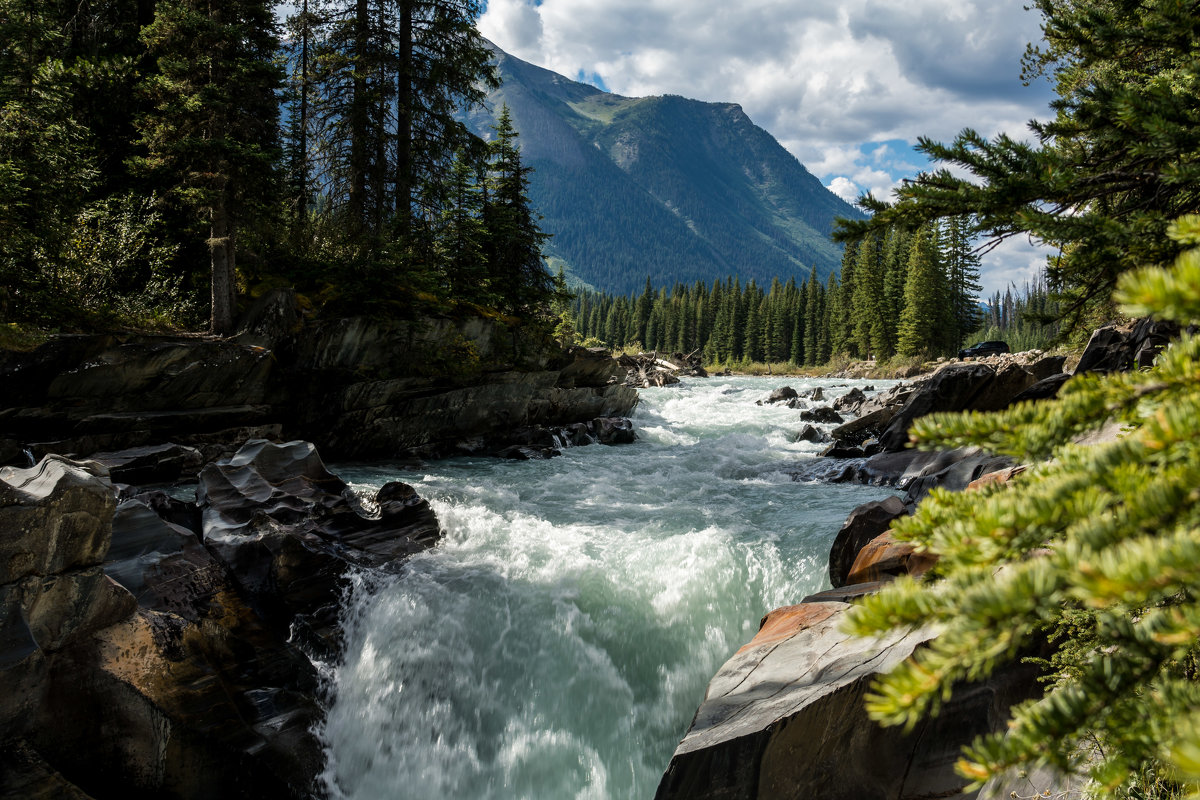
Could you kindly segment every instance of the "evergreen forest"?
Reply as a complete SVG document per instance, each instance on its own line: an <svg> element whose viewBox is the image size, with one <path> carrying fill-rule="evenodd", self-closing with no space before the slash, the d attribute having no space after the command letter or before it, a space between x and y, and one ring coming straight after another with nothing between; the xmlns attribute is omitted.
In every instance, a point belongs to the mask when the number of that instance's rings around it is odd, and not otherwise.
<svg viewBox="0 0 1200 800"><path fill-rule="evenodd" d="M542 235L527 197L528 177L511 120L502 112L487 141L469 132L455 113L478 104L497 83L489 48L473 26L483 4L467 0L302 0L283 24L271 0L66 2L58 0L0 0L0 315L6 320L71 330L118 325L232 330L239 303L272 286L294 286L321 309L352 313L400 314L460 307L519 317L545 307L555 290L541 258Z"/></svg>
<svg viewBox="0 0 1200 800"><path fill-rule="evenodd" d="M873 231L845 245L840 270L821 282L814 267L804 282L773 280L768 287L734 276L708 284L653 288L649 277L641 294L625 297L584 291L575 299L570 312L579 336L615 347L687 353L701 352L709 365L734 368L755 363L817 366L844 359L888 360L896 356L906 359L951 355L984 335L1002 339L1019 333L1021 346L1046 347L1054 331L1029 319L1036 314L1051 315L1054 306L1044 282L993 298L986 310L978 304L979 257L972 239L969 216L957 216L933 221L910 230L898 225L879 233Z"/></svg>

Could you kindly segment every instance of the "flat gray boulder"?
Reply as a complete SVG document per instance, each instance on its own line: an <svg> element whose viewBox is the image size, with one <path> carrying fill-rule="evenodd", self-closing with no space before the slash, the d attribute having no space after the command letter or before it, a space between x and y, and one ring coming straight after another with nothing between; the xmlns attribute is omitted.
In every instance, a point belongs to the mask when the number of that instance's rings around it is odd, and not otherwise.
<svg viewBox="0 0 1200 800"><path fill-rule="evenodd" d="M790 606L770 612L754 640L731 657L710 682L704 701L675 753L656 793L657 800L909 800L958 797L967 783L953 771L962 747L977 736L1003 727L1009 705L1025 696L1033 682L1025 665L1003 670L987 682L958 688L936 718L925 720L907 735L899 728L881 728L867 717L863 703L873 678L892 669L937 634L932 628L894 631L881 638L855 638L841 631L841 622L850 605L834 601Z"/></svg>

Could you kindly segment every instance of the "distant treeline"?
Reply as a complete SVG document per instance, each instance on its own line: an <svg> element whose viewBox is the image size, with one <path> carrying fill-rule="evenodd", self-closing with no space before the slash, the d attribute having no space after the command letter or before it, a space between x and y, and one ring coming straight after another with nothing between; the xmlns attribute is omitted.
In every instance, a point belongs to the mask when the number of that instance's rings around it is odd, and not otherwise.
<svg viewBox="0 0 1200 800"><path fill-rule="evenodd" d="M979 259L973 248L969 218L959 217L908 230L892 226L882 237L872 234L846 246L840 272L821 283L814 269L804 283L774 281L767 287L733 277L707 284L654 288L649 277L641 295L619 296L585 291L576 298L571 310L579 336L596 339L616 348L637 347L675 352L701 351L710 365L758 362L821 365L836 357L885 360L893 357L933 357L955 353L986 325L986 333L998 339L1019 330L1038 347L1046 343L1047 328L1025 320L1026 312L1044 313L1052 310L1043 280L1015 296L1012 291L994 298L986 317L978 304Z"/></svg>

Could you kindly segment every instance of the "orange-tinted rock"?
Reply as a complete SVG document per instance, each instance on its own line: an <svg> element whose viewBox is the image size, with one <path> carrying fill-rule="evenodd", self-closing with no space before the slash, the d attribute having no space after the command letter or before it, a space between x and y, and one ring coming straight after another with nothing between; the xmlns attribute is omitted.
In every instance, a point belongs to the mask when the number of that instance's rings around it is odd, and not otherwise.
<svg viewBox="0 0 1200 800"><path fill-rule="evenodd" d="M889 531L876 538L862 548L854 562L846 581L848 585L875 581L906 574L918 577L926 572L936 563L938 555L930 553L918 553L912 543L897 541Z"/></svg>
<svg viewBox="0 0 1200 800"><path fill-rule="evenodd" d="M827 603L803 603L796 605L781 607L770 612L763 618L759 631L752 640L738 651L739 653L752 648L776 644L831 617L838 608Z"/></svg>
<svg viewBox="0 0 1200 800"><path fill-rule="evenodd" d="M978 490L989 485L1001 483L1007 483L1020 474L1026 471L1027 467L1023 465L1019 465L1013 467L986 474L968 484L967 490L971 491Z"/></svg>
<svg viewBox="0 0 1200 800"><path fill-rule="evenodd" d="M900 497L891 496L881 501L873 501L860 505L852 511L836 537L830 551L829 562L829 572L830 582L833 587L840 587L847 584L847 578L857 556L861 549L881 534L888 530L893 521L909 513Z"/></svg>

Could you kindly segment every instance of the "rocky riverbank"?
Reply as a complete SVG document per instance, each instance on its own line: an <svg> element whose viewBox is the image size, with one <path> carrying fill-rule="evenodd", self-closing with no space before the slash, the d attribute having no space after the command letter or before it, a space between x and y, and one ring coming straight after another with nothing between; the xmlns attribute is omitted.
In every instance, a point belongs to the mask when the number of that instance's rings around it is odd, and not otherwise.
<svg viewBox="0 0 1200 800"><path fill-rule="evenodd" d="M396 569L409 554L434 545L441 534L433 511L407 484L389 483L372 498L360 498L326 470L311 443L254 441L202 469L196 503L114 482L103 464L51 455L30 469L0 468L0 664L0 793L7 797L310 797L316 792L324 758L313 728L321 717L319 659L334 657L339 646L338 608L349 569Z"/></svg>
<svg viewBox="0 0 1200 800"><path fill-rule="evenodd" d="M339 615L351 570L394 571L441 536L431 507L404 483L387 483L372 497L360 497L327 469L318 453L344 458L426 458L463 453L545 459L567 446L631 441L636 391L619 383L626 373L605 351L560 348L497 322L482 319L385 322L355 319L305 323L291 293L277 291L253 311L235 339L128 336L60 336L31 352L0 352L0 465L0 557L0 794L6 797L299 798L320 796L324 754L315 732L323 714L321 665L337 659L341 646ZM179 484L195 485L195 499L188 499Z"/></svg>
<svg viewBox="0 0 1200 800"><path fill-rule="evenodd" d="M626 417L637 403L636 390L620 385L626 373L605 351L564 350L521 329L483 318L382 321L359 318L305 322L291 292L269 294L248 316L234 339L97 335L56 337L32 352L0 351L0 464L26 465L48 453L84 456L172 442L197 448L207 460L230 454L249 438L314 441L327 458L434 457L462 453L493 453L539 438L552 441L560 428L601 418Z"/></svg>
<svg viewBox="0 0 1200 800"><path fill-rule="evenodd" d="M881 728L867 718L863 703L871 680L938 636L936 629L899 630L877 640L857 639L841 632L840 621L855 598L872 593L899 574L921 576L936 563L936 554L916 553L909 544L895 541L887 529L895 518L910 513L932 487L970 491L986 482L1017 479L1024 467L974 451L926 453L905 449L911 421L930 412L1001 408L1026 397L1035 386L1039 397L1051 397L1068 378L1039 356L1016 355L990 363L948 364L931 375L842 409L851 420L826 421L837 441L817 464L797 472L798 480L850 480L891 485L905 490L905 495L865 504L851 513L832 545L829 562L831 588L765 615L756 637L724 664L713 679L688 731L677 748L655 796L660 800L795 798L914 800L933 797L1002 798L1029 786L994 781L979 792L965 793L966 781L953 771L962 747L978 735L1003 729L1011 705L1040 693L1036 670L1019 661L999 670L985 682L958 686L937 718L927 719L913 731ZM1120 370L1147 366L1175 332L1170 326L1146 321L1096 331L1075 372ZM843 458L837 447L878 447L875 455ZM815 403L810 397L796 404L808 411ZM775 403L792 399L773 395Z"/></svg>

